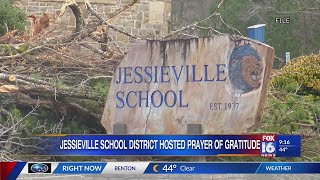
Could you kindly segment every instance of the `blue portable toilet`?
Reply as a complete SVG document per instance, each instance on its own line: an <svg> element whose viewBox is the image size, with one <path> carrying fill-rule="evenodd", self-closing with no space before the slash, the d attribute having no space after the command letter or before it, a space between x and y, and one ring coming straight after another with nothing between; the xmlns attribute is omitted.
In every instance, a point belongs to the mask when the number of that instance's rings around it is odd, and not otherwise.
<svg viewBox="0 0 320 180"><path fill-rule="evenodd" d="M247 27L247 35L249 38L257 40L264 43L265 41L265 28L266 24L258 24L253 26Z"/></svg>

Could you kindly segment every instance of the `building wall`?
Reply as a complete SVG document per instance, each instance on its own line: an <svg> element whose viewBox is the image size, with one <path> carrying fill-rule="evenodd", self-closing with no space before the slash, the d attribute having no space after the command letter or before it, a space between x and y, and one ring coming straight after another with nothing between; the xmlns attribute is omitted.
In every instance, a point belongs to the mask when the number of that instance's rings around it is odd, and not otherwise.
<svg viewBox="0 0 320 180"><path fill-rule="evenodd" d="M172 0L171 7L171 22L170 29L175 30L187 25L188 25L196 21L202 20L204 18L209 16L212 12L210 12L210 7L212 6L213 0Z"/></svg>
<svg viewBox="0 0 320 180"><path fill-rule="evenodd" d="M168 32L168 23L170 19L171 7L171 0L140 0L139 2L112 20L111 23L122 30L137 36L155 38L162 36ZM65 0L15 0L15 4L20 7L25 9L28 15L34 14L37 15L41 15L45 12L49 14L50 18L50 29L54 29L54 33L58 35L63 35L64 33L68 33L74 30L75 24L75 19L70 8L67 8L65 14L59 17L60 10ZM120 7L128 3L131 0L90 0L91 3L94 9L105 18L108 19L108 15ZM86 23L92 19L96 19L96 17L90 16L90 12L85 7L84 0L76 0L82 10L84 19ZM117 41L125 44L130 43L129 37L117 32L110 32L111 34ZM31 23L31 19L29 19L28 24L30 27Z"/></svg>

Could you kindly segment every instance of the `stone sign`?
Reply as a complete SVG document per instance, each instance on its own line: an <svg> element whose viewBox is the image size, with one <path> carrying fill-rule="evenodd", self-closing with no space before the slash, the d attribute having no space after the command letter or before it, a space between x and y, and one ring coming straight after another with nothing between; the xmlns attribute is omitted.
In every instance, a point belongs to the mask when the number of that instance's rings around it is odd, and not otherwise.
<svg viewBox="0 0 320 180"><path fill-rule="evenodd" d="M101 122L106 129L108 134L113 134L113 124L126 124L128 134L187 134L187 124L201 124L203 134L215 134L244 133L250 132L260 121L267 94L267 86L273 63L274 50L269 46L249 39L224 35L195 39L160 41L148 41L142 40L137 42L115 69L113 78Z"/></svg>

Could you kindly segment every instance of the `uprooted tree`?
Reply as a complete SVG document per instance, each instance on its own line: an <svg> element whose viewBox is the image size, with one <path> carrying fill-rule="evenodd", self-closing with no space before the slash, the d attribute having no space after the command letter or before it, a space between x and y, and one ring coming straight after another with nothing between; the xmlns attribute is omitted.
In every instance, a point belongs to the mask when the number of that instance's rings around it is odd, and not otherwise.
<svg viewBox="0 0 320 180"><path fill-rule="evenodd" d="M60 15L62 17L67 7L71 9L76 20L75 31L65 36L50 36L51 32L48 28L48 19L45 13L40 17L30 15L33 21L31 34L22 33L17 30L11 31L0 37L0 126L1 159L16 159L13 154L20 151L20 147L27 147L30 142L28 138L32 138L31 134L56 133L105 133L100 121L109 85L108 81L112 78L113 69L126 53L127 49L119 45L110 35L109 31L116 31L133 39L142 39L115 27L97 13L88 1L85 2L86 10L96 17L96 21L92 21L87 24L83 21L82 10L74 0L67 0L62 7ZM184 31L195 28L198 24L220 14L215 12L207 18L172 32L162 38L165 39L179 37L190 37ZM108 15L109 20L117 16L138 2L138 0L133 0ZM88 53L78 53L79 47L84 48ZM24 137L25 141L21 142L12 137ZM97 28L102 30L97 32Z"/></svg>
<svg viewBox="0 0 320 180"><path fill-rule="evenodd" d="M35 148L36 144L30 144L34 138L31 134L56 133L104 133L99 121L100 121L105 99L108 89L108 81L112 76L113 68L126 52L126 48L120 48L112 37L108 35L107 29L113 29L125 33L115 28L99 16L92 8L90 4L86 2L87 9L99 20L84 24L81 10L76 2L72 0L67 0L62 7L60 16L63 16L65 9L70 8L75 16L76 24L74 32L66 36L50 37L47 27L49 26L45 12L41 17L28 16L33 19L32 30L30 34L22 33L17 30L11 31L0 37L0 142L0 160L11 160L22 159L15 154L27 154L28 149ZM138 1L135 0L113 12L109 17L116 16ZM78 54L76 50L80 45L91 53ZM100 34L94 33L101 24L106 28Z"/></svg>

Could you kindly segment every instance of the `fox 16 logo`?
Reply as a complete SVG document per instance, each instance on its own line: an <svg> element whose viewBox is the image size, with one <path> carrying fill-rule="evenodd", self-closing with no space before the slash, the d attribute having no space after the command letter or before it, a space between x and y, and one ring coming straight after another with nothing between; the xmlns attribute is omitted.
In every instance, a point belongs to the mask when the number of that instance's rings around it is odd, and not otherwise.
<svg viewBox="0 0 320 180"><path fill-rule="evenodd" d="M261 156L266 157L275 157L276 155L276 135L262 135L262 140L260 146L260 152Z"/></svg>
<svg viewBox="0 0 320 180"><path fill-rule="evenodd" d="M28 163L28 173L51 173L51 163Z"/></svg>

